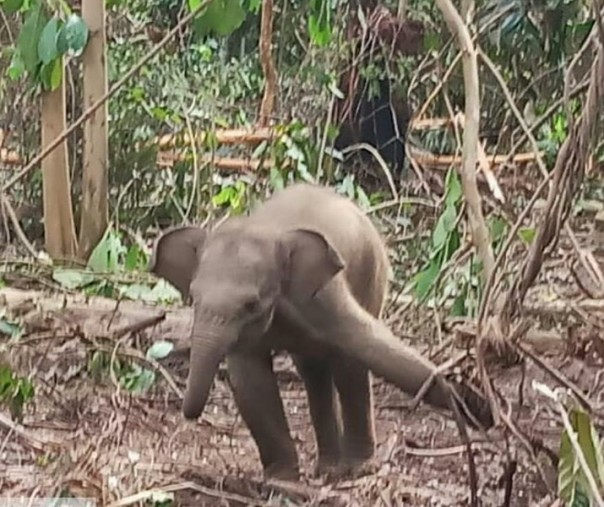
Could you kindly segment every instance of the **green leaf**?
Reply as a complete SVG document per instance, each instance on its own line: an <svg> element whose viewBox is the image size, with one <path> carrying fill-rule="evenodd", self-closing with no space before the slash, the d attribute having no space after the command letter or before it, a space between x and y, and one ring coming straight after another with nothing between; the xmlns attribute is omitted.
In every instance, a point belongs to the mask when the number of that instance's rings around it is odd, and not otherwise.
<svg viewBox="0 0 604 507"><path fill-rule="evenodd" d="M174 346L173 342L165 341L157 341L149 348L145 357L157 360L167 357L169 353L173 350Z"/></svg>
<svg viewBox="0 0 604 507"><path fill-rule="evenodd" d="M502 36L507 35L515 29L519 25L522 20L523 16L521 12L515 11L517 12L513 12L505 18L501 25L501 30Z"/></svg>
<svg viewBox="0 0 604 507"><path fill-rule="evenodd" d="M441 44L439 35L435 32L427 32L424 37L424 51L427 53L431 51L437 50Z"/></svg>
<svg viewBox="0 0 604 507"><path fill-rule="evenodd" d="M14 382L14 378L12 370L7 366L0 363L0 401L4 398L8 390Z"/></svg>
<svg viewBox="0 0 604 507"><path fill-rule="evenodd" d="M331 7L330 3L323 0L312 0L310 4L310 12L308 25L309 29L309 33L311 37L311 41L318 46L325 46L331 39Z"/></svg>
<svg viewBox="0 0 604 507"><path fill-rule="evenodd" d="M328 89L332 95L339 99L344 99L345 97L343 92L338 88L337 84L334 79L330 79L328 83Z"/></svg>
<svg viewBox="0 0 604 507"><path fill-rule="evenodd" d="M505 233L507 228L507 224L504 220L499 217L491 217L488 222L491 237L493 245L495 245L503 239Z"/></svg>
<svg viewBox="0 0 604 507"><path fill-rule="evenodd" d="M270 171L270 175L269 179L274 190L280 190L284 188L285 184L283 177L280 171L275 167L271 167Z"/></svg>
<svg viewBox="0 0 604 507"><path fill-rule="evenodd" d="M466 307L466 303L467 291L463 291L463 293L456 297L451 308L449 316L453 317L463 317L467 315Z"/></svg>
<svg viewBox="0 0 604 507"><path fill-rule="evenodd" d="M41 34L38 44L38 56L42 63L47 64L58 56L57 49L57 34L59 26L59 22L58 18L54 17L48 21Z"/></svg>
<svg viewBox="0 0 604 507"><path fill-rule="evenodd" d="M60 86L63 74L63 61L62 57L59 57L44 66L40 69L40 79L45 90L55 91Z"/></svg>
<svg viewBox="0 0 604 507"><path fill-rule="evenodd" d="M580 466L578 459L567 432L565 430L560 439L558 474L558 493L561 499L571 506L589 505L589 493L590 489L584 474ZM569 414L571 425L576 434L580 449L594 478L599 481L600 490L604 485L604 472L601 446L597 435L587 413L581 410L573 409Z"/></svg>
<svg viewBox="0 0 604 507"><path fill-rule="evenodd" d="M357 186L357 201L360 207L365 210L369 209L371 206L371 202L368 196L365 191L361 186Z"/></svg>
<svg viewBox="0 0 604 507"><path fill-rule="evenodd" d="M25 71L25 67L23 59L22 59L20 51L16 49L13 54L10 65L7 71L7 73L10 79L15 80L19 79Z"/></svg>
<svg viewBox="0 0 604 507"><path fill-rule="evenodd" d="M10 14L14 13L19 10L22 6L23 4L23 0L5 0L3 4L3 8L6 13Z"/></svg>
<svg viewBox="0 0 604 507"><path fill-rule="evenodd" d="M125 270L132 271L146 267L146 256L138 244L133 244L128 250L126 255L125 264Z"/></svg>
<svg viewBox="0 0 604 507"><path fill-rule="evenodd" d="M121 295L129 299L134 300L149 300L152 290L149 286L140 284L132 284L127 286L119 288Z"/></svg>
<svg viewBox="0 0 604 507"><path fill-rule="evenodd" d="M448 205L445 208L438 220L432 235L432 242L435 249L441 248L446 242L450 233L454 230L457 218L457 213L454 206Z"/></svg>
<svg viewBox="0 0 604 507"><path fill-rule="evenodd" d="M224 205L231 202L236 199L237 195L236 189L232 186L224 186L220 192L212 197L212 203L216 206Z"/></svg>
<svg viewBox="0 0 604 507"><path fill-rule="evenodd" d="M142 393L148 391L155 381L155 374L153 371L146 369L142 369L137 365L133 365L133 371L120 378L120 382L130 391L136 393Z"/></svg>
<svg viewBox="0 0 604 507"><path fill-rule="evenodd" d="M570 414L578 435L578 442L590 470L595 479L600 481L600 490L604 485L602 479L604 472L603 466L602 451L598 436L591 422L588 414L582 410L574 409ZM585 488L589 487L585 478Z"/></svg>
<svg viewBox="0 0 604 507"><path fill-rule="evenodd" d="M88 261L88 267L94 271L99 272L114 272L118 270L120 256L125 253L126 249L122 244L119 236L110 226L105 233L103 237L94 249Z"/></svg>
<svg viewBox="0 0 604 507"><path fill-rule="evenodd" d="M87 25L81 17L75 14L71 14L68 18L65 23L59 31L57 37L57 49L60 54L64 54L70 52L77 56L83 51L88 41L89 31Z"/></svg>
<svg viewBox="0 0 604 507"><path fill-rule="evenodd" d="M22 327L18 324L7 320L3 318L0 318L0 335L5 335L14 338L20 336L23 331Z"/></svg>
<svg viewBox="0 0 604 507"><path fill-rule="evenodd" d="M417 296L420 301L423 301L429 293L440 272L440 262L434 260L430 263L429 267L417 274L415 278L415 291Z"/></svg>
<svg viewBox="0 0 604 507"><path fill-rule="evenodd" d="M189 8L191 12L195 11L199 6L200 5L202 0L188 0L188 2Z"/></svg>
<svg viewBox="0 0 604 507"><path fill-rule="evenodd" d="M534 228L530 227L521 227L518 231L518 235L523 242L528 245L531 245L536 235L536 231Z"/></svg>
<svg viewBox="0 0 604 507"><path fill-rule="evenodd" d="M446 192L445 203L448 205L453 205L457 204L462 196L462 189L460 180L459 176L457 172L453 167L448 172L445 184Z"/></svg>
<svg viewBox="0 0 604 507"><path fill-rule="evenodd" d="M71 290L83 287L89 284L95 280L95 276L90 273L83 271L58 268L53 271L53 279L64 287Z"/></svg>
<svg viewBox="0 0 604 507"><path fill-rule="evenodd" d="M39 62L38 51L38 43L47 20L47 18L43 10L41 1L36 1L28 13L18 38L17 45L26 70L33 74Z"/></svg>
<svg viewBox="0 0 604 507"><path fill-rule="evenodd" d="M262 5L262 0L245 0L244 3L245 9L249 12L258 13Z"/></svg>
<svg viewBox="0 0 604 507"><path fill-rule="evenodd" d="M219 36L225 36L230 34L242 24L246 16L240 0L212 0L202 12L194 21L196 30L199 35L205 35L213 32ZM189 6L191 10L196 9L200 3L200 0L189 0Z"/></svg>
<svg viewBox="0 0 604 507"><path fill-rule="evenodd" d="M148 301L153 302L162 303L167 303L176 302L180 300L181 296L179 291L169 283L162 279L154 286L149 295Z"/></svg>

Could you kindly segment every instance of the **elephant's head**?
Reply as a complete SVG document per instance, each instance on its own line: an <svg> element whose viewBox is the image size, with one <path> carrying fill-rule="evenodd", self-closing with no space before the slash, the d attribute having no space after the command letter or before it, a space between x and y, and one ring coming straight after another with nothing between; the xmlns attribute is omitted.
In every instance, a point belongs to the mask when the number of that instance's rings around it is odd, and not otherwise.
<svg viewBox="0 0 604 507"><path fill-rule="evenodd" d="M271 324L276 301L281 295L298 302L312 297L345 266L341 257L322 234L312 230L296 229L279 234L269 228L260 226L245 218L229 220L213 231L191 226L178 227L163 233L155 243L149 269L175 286L186 300L191 300L194 308L190 367L183 407L183 415L189 419L198 417L203 410L219 363L240 341L241 337L253 337L265 332Z"/></svg>

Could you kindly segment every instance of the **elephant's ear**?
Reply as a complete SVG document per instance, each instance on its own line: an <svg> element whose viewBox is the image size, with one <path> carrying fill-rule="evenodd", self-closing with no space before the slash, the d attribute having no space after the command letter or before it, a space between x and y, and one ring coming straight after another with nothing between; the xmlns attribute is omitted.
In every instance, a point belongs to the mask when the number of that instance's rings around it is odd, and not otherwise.
<svg viewBox="0 0 604 507"><path fill-rule="evenodd" d="M321 233L306 229L295 229L286 233L283 239L286 255L284 266L284 290L288 296L298 300L302 300L313 297L321 288L346 266L341 256Z"/></svg>
<svg viewBox="0 0 604 507"><path fill-rule="evenodd" d="M154 245L148 268L149 271L166 280L179 290L184 301L188 300L190 285L197 266L199 252L207 236L207 232L203 228L192 226L181 226L167 230L159 236Z"/></svg>

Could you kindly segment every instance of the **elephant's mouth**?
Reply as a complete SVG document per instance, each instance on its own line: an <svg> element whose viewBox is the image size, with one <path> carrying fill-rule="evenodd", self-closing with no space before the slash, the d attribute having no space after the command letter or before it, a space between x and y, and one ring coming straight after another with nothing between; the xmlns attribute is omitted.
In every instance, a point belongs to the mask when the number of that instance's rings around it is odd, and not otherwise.
<svg viewBox="0 0 604 507"><path fill-rule="evenodd" d="M268 330L273 321L275 306L272 304L266 309L250 317L249 321L244 325L242 335L246 335L255 336L263 334Z"/></svg>

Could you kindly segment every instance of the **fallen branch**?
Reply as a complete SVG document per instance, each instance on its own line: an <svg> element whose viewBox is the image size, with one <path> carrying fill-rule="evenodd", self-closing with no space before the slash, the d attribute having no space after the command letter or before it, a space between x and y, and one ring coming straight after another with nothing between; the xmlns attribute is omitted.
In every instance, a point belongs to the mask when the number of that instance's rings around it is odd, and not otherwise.
<svg viewBox="0 0 604 507"><path fill-rule="evenodd" d="M219 170L231 172L256 172L260 170L268 170L275 165L271 159L256 159L236 158L214 157L210 155L206 155L199 158L199 163L210 165ZM157 165L161 168L172 168L176 162L187 161L192 156L186 153L166 152L159 152L157 158Z"/></svg>
<svg viewBox="0 0 604 507"><path fill-rule="evenodd" d="M560 371L544 362L541 358L534 354L520 343L516 343L515 346L520 352L528 357L540 368L557 383L571 391L575 395L582 406L588 413L592 413L594 411L591 403L578 387L563 375Z"/></svg>
<svg viewBox="0 0 604 507"><path fill-rule="evenodd" d="M241 129L230 129L200 132L192 135L185 131L174 134L168 134L156 137L147 144L139 143L135 144L135 150L140 150L147 146L157 146L162 157L169 159L172 155L171 149L194 146L202 146L210 138L219 145L247 145L254 146L264 142L269 142L279 137L278 128L265 127L267 128ZM446 167L459 164L463 161L459 155L438 155L407 145L413 156L421 164L429 166L441 166ZM512 156L506 154L486 155L486 161L492 165L497 166L504 164L523 164L535 161L535 153L518 153ZM452 120L448 118L431 118L412 121L410 125L410 130L428 130L446 127L452 124ZM16 150L0 149L0 163L8 166L17 165L22 165L26 162ZM229 162L231 158L216 158L219 162L223 160L228 169L240 162Z"/></svg>
<svg viewBox="0 0 604 507"><path fill-rule="evenodd" d="M56 451L62 450L63 448L62 444L58 442L49 440L41 440L29 433L22 425L15 422L0 412L0 426L3 426L26 442L31 448L41 453L48 453L51 447Z"/></svg>
<svg viewBox="0 0 604 507"><path fill-rule="evenodd" d="M278 137L278 131L276 128L264 127L258 127L253 129L224 129L196 133L192 136L186 131L175 134L168 134L154 138L151 142L152 145L157 145L160 149L173 148L181 146L189 146L193 144L202 145L208 140L208 135L211 134L212 141L220 145L229 145L246 144L255 145Z"/></svg>
<svg viewBox="0 0 604 507"><path fill-rule="evenodd" d="M84 334L91 336L103 336L110 337L117 333L121 334L148 326L149 334L158 339L173 341L180 348L186 343L192 321L192 314L190 308L178 307L165 310L142 302L122 300L118 303L112 299L100 297L88 297L81 295L68 295L46 294L34 291L25 291L6 287L0 289L0 306L4 307L10 315L13 311L25 306L31 306L30 317L49 314L57 320L69 325L79 326Z"/></svg>
<svg viewBox="0 0 604 507"><path fill-rule="evenodd" d="M181 483L150 489L133 494L111 503L106 507L123 507L134 504L138 504L143 501L153 499L157 494L175 492L185 490L191 490L209 497L229 502L236 502L245 505L261 507L268 505L264 502L253 498L206 487L191 481L187 481Z"/></svg>

